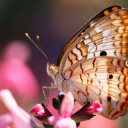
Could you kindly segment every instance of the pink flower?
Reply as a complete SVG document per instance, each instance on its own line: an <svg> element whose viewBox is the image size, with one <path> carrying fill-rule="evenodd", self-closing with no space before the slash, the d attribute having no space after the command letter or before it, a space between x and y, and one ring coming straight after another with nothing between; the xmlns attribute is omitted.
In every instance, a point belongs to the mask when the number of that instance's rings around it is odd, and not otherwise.
<svg viewBox="0 0 128 128"><path fill-rule="evenodd" d="M0 89L8 89L13 93L19 96L17 97L19 98L23 98L19 100L24 100L24 102L32 101L33 103L33 99L37 99L39 95L39 88L38 83L35 76L34 75L31 70L25 62L29 58L31 54L30 49L24 42L19 41L15 41L11 43L5 48L5 49L2 57L0 61Z"/></svg>
<svg viewBox="0 0 128 128"><path fill-rule="evenodd" d="M71 119L71 115L73 110L74 104L74 99L71 93L72 92L68 92L65 96L62 102L60 110L60 116L52 116L48 118L48 120L51 124L55 124L55 127L53 128L76 128L76 124L74 120Z"/></svg>
<svg viewBox="0 0 128 128"><path fill-rule="evenodd" d="M95 116L91 113L99 113L103 111L102 106L99 101L94 101L94 102L90 104L89 102L79 110L75 113L72 116L72 112L74 107L74 100L73 96L71 92L68 92L66 95L61 93L58 94L58 100L54 98L52 99L52 103L53 107L57 110L60 115L61 116L51 116L51 114L46 107L45 107L43 103L41 107L40 103L33 107L31 113L34 114L35 117L41 121L43 122L41 123L46 123L47 125L48 126L44 125L45 126L52 127L49 124L55 125L54 128L76 128L79 124L79 123L83 121L88 120ZM47 120L48 118L48 122Z"/></svg>
<svg viewBox="0 0 128 128"><path fill-rule="evenodd" d="M10 42L6 47L4 51L4 53L2 58L7 59L5 60L10 59L15 59L20 60L25 62L26 61L30 58L31 54L31 51L29 47L26 42L20 41L17 40L17 41Z"/></svg>
<svg viewBox="0 0 128 128"><path fill-rule="evenodd" d="M91 120L85 120L87 121L80 122L80 126L77 128L84 128L86 125L86 128L96 128L94 127L99 128L121 128L121 126L119 120L120 119L112 120L108 119L98 114L97 115L90 119ZM75 106L73 111L75 112L76 111L81 108L81 105L79 103L75 102Z"/></svg>
<svg viewBox="0 0 128 128"><path fill-rule="evenodd" d="M30 125L31 121L31 116L21 108L18 106L10 91L8 90L1 90L0 93L0 102L1 100L6 107L7 107L10 112L10 114L6 114L1 116L0 119L0 128L10 128L10 125L11 123L14 128L32 128L31 123Z"/></svg>
<svg viewBox="0 0 128 128"><path fill-rule="evenodd" d="M95 101L90 104L85 108L84 113L90 114L95 113L97 114L102 112L103 111L102 104L101 105L99 101Z"/></svg>

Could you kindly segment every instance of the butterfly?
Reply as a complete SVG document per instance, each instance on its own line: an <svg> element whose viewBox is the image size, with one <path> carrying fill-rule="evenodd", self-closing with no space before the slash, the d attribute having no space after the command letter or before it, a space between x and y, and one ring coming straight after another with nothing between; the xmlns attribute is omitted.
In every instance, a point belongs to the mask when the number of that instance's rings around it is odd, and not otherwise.
<svg viewBox="0 0 128 128"><path fill-rule="evenodd" d="M119 5L115 5L104 9L93 18L72 37L64 47L61 52L57 61L57 65L47 63L47 71L48 75L52 78L55 86L61 91L65 92L71 91L73 95L77 102L83 106L88 102L98 101L102 104L103 108L103 112L100 114L103 116L110 119L116 119L117 117L125 114L127 109L128 103L128 44L128 9L124 9Z"/></svg>

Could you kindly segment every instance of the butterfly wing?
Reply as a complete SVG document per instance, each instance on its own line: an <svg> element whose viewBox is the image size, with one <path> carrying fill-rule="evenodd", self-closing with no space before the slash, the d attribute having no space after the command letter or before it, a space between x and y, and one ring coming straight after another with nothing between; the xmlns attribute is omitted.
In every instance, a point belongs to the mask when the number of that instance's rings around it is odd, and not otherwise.
<svg viewBox="0 0 128 128"><path fill-rule="evenodd" d="M127 91L128 93L127 86L127 78L126 76L128 71L123 60L121 60L115 57L97 57L92 59L82 60L77 66L77 63L72 66L67 70L64 73L64 78L69 79L70 85L70 91L74 94L77 101L82 105L87 104L85 103L89 100L91 102L95 101L99 101L103 106L103 110L102 115L108 118L113 119L119 116L119 115L123 115L126 111L128 99Z"/></svg>
<svg viewBox="0 0 128 128"><path fill-rule="evenodd" d="M61 52L58 58L57 65L60 65L60 63L62 59L64 54L67 52L68 48L74 44L79 43L77 42L82 42L82 38L87 38L89 35L87 34L89 30L88 29L95 25L100 19L101 22L101 18L106 17L106 15L107 15L112 12L119 9L122 9L122 6L118 5L113 5L115 6L111 6L103 10L99 13L93 18L83 27L72 37L64 47ZM115 16L114 17L114 13L111 17L113 20ZM110 19L109 18L107 19L106 20L106 21ZM86 34L86 37L85 36ZM74 43L75 42L77 43Z"/></svg>
<svg viewBox="0 0 128 128"><path fill-rule="evenodd" d="M62 51L59 58L58 62L59 68L59 72L63 73L64 77L69 80L69 89L73 94L76 100L82 105L86 104L89 101L95 101L97 100L101 102L103 106L103 112L100 114L108 118L113 119L117 118L118 116L123 115L126 111L128 99L128 69L125 63L127 59L128 45L128 9L119 9L120 6L111 6L104 10L95 17L74 36L66 45Z"/></svg>

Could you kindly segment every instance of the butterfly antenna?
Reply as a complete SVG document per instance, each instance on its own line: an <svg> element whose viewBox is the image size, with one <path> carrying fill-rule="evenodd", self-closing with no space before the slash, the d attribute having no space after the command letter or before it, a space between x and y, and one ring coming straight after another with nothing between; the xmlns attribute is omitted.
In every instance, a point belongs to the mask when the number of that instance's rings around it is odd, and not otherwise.
<svg viewBox="0 0 128 128"><path fill-rule="evenodd" d="M40 40L39 36L37 36L37 39L40 43L44 51L41 50L34 42L30 37L27 32L26 34L25 32L26 37L30 40L31 40L31 41L37 48L47 59L49 61L52 65L52 63L44 48Z"/></svg>
<svg viewBox="0 0 128 128"><path fill-rule="evenodd" d="M52 63L44 47L40 39L39 35L36 36L37 39L40 43L46 56L48 57L46 58L50 61L51 65Z"/></svg>

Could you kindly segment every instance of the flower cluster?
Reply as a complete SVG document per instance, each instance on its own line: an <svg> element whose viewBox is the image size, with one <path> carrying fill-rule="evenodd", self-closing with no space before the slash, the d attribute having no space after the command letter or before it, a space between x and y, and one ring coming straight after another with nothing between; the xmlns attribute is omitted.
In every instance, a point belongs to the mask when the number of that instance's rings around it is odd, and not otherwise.
<svg viewBox="0 0 128 128"><path fill-rule="evenodd" d="M93 113L99 113L103 111L102 106L99 102L100 101L95 101L90 104L91 103L88 103L78 111L76 113L72 114L72 113L74 106L74 99L71 92L68 92L66 95L62 93L59 95L58 96L58 100L54 98L53 97L52 103L54 108L58 111L59 115L60 116L53 116L45 106L44 104L40 105L40 104L35 105L32 109L31 113L38 119L43 122L45 128L76 128L78 127L80 122L91 119L91 118L95 116Z"/></svg>

